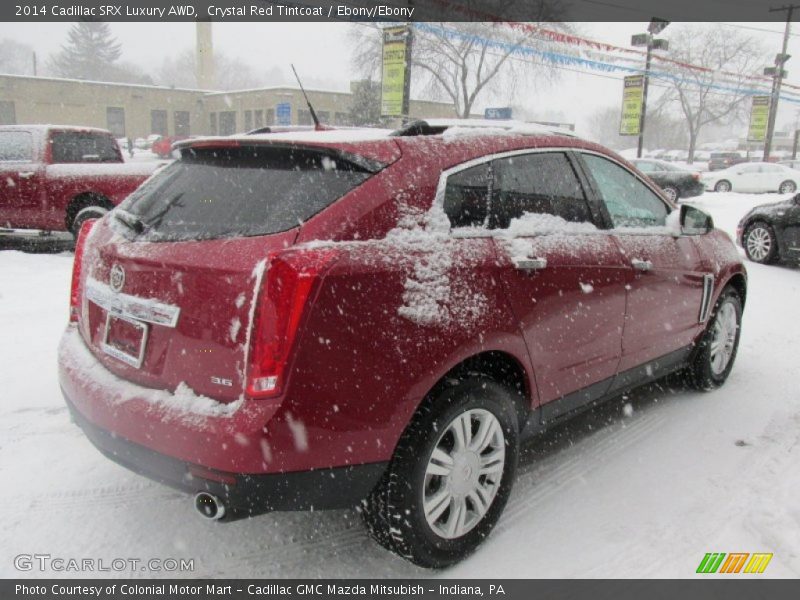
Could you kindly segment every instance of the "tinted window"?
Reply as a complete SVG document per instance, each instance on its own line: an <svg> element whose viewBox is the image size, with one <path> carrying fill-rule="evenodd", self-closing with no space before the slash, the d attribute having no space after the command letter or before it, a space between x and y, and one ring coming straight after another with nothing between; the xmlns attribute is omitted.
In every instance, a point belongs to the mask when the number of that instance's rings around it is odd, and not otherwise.
<svg viewBox="0 0 800 600"><path fill-rule="evenodd" d="M116 141L111 136L86 132L52 132L50 140L52 147L52 163L77 163L94 161L101 162L117 162L122 160Z"/></svg>
<svg viewBox="0 0 800 600"><path fill-rule="evenodd" d="M495 160L493 164L494 180L491 208L490 227L495 228L507 228L512 219L521 217L524 213L552 214L572 222L592 222L591 214L579 181L565 153L534 153Z"/></svg>
<svg viewBox="0 0 800 600"><path fill-rule="evenodd" d="M120 207L139 217L144 227L143 237L153 241L168 240L205 239L232 236L248 236L274 233L291 229L317 213L360 184L372 174L368 171L345 160L316 151L270 147L261 148L200 149L184 153L183 157L158 173L126 200Z"/></svg>
<svg viewBox="0 0 800 600"><path fill-rule="evenodd" d="M753 174L759 172L760 168L758 165L751 165L747 166L739 167L739 172L749 174Z"/></svg>
<svg viewBox="0 0 800 600"><path fill-rule="evenodd" d="M29 161L33 159L32 136L29 132L21 131L5 131L0 133L0 161Z"/></svg>
<svg viewBox="0 0 800 600"><path fill-rule="evenodd" d="M488 162L453 174L448 177L445 190L444 209L449 218L452 228L460 227L483 226L487 224L487 215L488 195L490 176L490 166Z"/></svg>
<svg viewBox="0 0 800 600"><path fill-rule="evenodd" d="M667 205L654 193L631 173L617 164L600 156L587 154L583 157L611 217L614 227L633 227L664 226L669 212Z"/></svg>

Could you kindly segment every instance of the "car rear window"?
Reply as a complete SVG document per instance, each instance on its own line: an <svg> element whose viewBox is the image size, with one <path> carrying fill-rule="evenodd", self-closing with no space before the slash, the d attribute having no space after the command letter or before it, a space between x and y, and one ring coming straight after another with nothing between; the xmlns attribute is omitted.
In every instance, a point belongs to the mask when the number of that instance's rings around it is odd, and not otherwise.
<svg viewBox="0 0 800 600"><path fill-rule="evenodd" d="M32 136L29 132L23 131L4 131L0 133L0 161L28 161L32 160L33 149Z"/></svg>
<svg viewBox="0 0 800 600"><path fill-rule="evenodd" d="M134 216L140 223L140 238L152 241L172 241L262 235L284 231L296 227L358 186L382 166L323 150L272 146L260 147L205 148L184 150L181 158L157 173L120 205L120 209Z"/></svg>
<svg viewBox="0 0 800 600"><path fill-rule="evenodd" d="M121 162L122 158L116 141L112 136L88 132L61 131L52 133L50 139L53 163L115 162Z"/></svg>

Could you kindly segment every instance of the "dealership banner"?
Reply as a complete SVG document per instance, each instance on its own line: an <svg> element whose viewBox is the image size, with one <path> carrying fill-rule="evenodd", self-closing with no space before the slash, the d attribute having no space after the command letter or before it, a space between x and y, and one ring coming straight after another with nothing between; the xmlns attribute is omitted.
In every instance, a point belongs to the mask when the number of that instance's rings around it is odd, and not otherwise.
<svg viewBox="0 0 800 600"><path fill-rule="evenodd" d="M512 21L537 23L567 21L617 21L638 22L647 20L655 15L669 21L780 21L786 17L782 12L768 10L770 5L762 0L678 0L615 0L611 2L578 2L567 0L391 0L384 2L369 0L305 0L301 1L271 0L188 0L171 3L163 0L129 0L120 2L112 0L34 0L30 2L16 1L0 3L0 21L75 21L84 19L110 21L191 21L195 20L285 22L293 21L450 22L458 21L487 22Z"/></svg>
<svg viewBox="0 0 800 600"><path fill-rule="evenodd" d="M411 29L404 26L387 28L383 32L382 73L381 98L381 115L387 117L398 117L408 114L409 86L410 82L409 71L411 36Z"/></svg>
<svg viewBox="0 0 800 600"><path fill-rule="evenodd" d="M753 96L752 101L747 140L751 142L764 142L766 138L766 133L768 124L771 98L768 96Z"/></svg>
<svg viewBox="0 0 800 600"><path fill-rule="evenodd" d="M641 123L643 99L644 78L641 74L634 76L629 76L624 78L622 105L622 109L619 134L623 136L639 136L641 129Z"/></svg>

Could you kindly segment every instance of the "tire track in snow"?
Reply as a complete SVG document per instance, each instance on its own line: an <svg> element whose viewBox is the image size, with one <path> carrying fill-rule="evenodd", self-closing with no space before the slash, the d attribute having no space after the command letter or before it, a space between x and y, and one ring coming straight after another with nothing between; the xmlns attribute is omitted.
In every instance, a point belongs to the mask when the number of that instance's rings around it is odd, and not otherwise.
<svg viewBox="0 0 800 600"><path fill-rule="evenodd" d="M508 529L513 522L536 509L541 502L581 479L587 468L587 449L591 452L589 460L593 462L607 462L656 430L666 418L663 414L654 413L615 424L615 430L604 430L602 439L596 440L597 433L581 439L579 443L566 449L557 450L538 464L536 458L518 474L513 493L503 514L499 528ZM559 455L566 451L575 454L568 459L559 461ZM526 493L522 491L525 487L534 489Z"/></svg>

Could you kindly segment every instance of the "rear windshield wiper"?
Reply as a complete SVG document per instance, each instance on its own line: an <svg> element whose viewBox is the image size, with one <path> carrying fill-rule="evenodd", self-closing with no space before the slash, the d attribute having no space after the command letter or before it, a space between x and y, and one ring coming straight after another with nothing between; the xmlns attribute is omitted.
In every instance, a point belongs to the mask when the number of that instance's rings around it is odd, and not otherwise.
<svg viewBox="0 0 800 600"><path fill-rule="evenodd" d="M115 218L137 234L143 233L145 229L145 224L138 216L124 210L117 208L112 212Z"/></svg>

